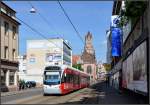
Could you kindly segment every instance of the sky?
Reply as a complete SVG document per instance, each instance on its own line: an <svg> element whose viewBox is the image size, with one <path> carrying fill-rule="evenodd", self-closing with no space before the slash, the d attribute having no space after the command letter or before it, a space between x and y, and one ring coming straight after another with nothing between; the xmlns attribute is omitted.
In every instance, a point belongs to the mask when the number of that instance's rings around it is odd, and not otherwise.
<svg viewBox="0 0 150 105"><path fill-rule="evenodd" d="M23 1L5 1L5 3L17 12L16 14L17 18L18 18L22 20L43 34L46 38L62 37L67 40L68 40L72 48L73 55L74 54L81 54L81 53L84 49L84 45L67 19L64 14L59 5L56 1L29 1L31 2ZM87 33L89 31L92 33L93 37L93 48L94 46L97 61L107 62L106 61L107 41L106 30L108 30L110 26L110 24L112 12L113 1L61 1L62 6L63 6L71 20L79 32L83 40L84 40ZM33 39L44 39L21 22L21 24L19 28L19 55L27 54L26 53L26 40ZM30 13L31 5L31 4L35 7L36 11L40 13L48 22L46 23L41 17L38 13Z"/></svg>

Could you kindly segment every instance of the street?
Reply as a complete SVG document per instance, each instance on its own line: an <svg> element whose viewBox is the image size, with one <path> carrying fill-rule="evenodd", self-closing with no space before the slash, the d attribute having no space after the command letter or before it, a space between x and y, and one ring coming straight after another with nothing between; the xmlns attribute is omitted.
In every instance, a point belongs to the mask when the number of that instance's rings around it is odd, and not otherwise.
<svg viewBox="0 0 150 105"><path fill-rule="evenodd" d="M64 95L53 95L43 96L42 89L34 89L28 90L22 93L20 93L13 95L6 96L2 96L1 99L2 104L124 104L122 103L129 104L133 104L146 103L146 102L143 97L133 94L128 94L124 92L125 93L120 93L116 90L108 86L105 82L100 82L102 83L98 83L88 88L81 89L77 91Z"/></svg>

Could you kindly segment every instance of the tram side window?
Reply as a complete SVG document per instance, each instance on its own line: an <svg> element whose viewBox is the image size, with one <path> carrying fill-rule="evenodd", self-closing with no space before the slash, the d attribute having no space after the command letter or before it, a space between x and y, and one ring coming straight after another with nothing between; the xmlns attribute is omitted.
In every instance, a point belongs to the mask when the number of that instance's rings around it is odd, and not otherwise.
<svg viewBox="0 0 150 105"><path fill-rule="evenodd" d="M80 76L80 84L82 84L82 76Z"/></svg>
<svg viewBox="0 0 150 105"><path fill-rule="evenodd" d="M67 74L66 77L66 82L69 83L70 83L71 80L70 75L71 74Z"/></svg>
<svg viewBox="0 0 150 105"><path fill-rule="evenodd" d="M77 84L79 83L79 78L78 80L79 76L78 75L74 75L74 83Z"/></svg>
<svg viewBox="0 0 150 105"><path fill-rule="evenodd" d="M76 75L74 75L74 84L76 84Z"/></svg>
<svg viewBox="0 0 150 105"><path fill-rule="evenodd" d="M67 79L68 83L73 83L73 75L71 74L67 74L68 81Z"/></svg>
<svg viewBox="0 0 150 105"><path fill-rule="evenodd" d="M72 75L73 79L73 84L75 84L75 75Z"/></svg>
<svg viewBox="0 0 150 105"><path fill-rule="evenodd" d="M78 74L78 84L80 84L80 76Z"/></svg>
<svg viewBox="0 0 150 105"><path fill-rule="evenodd" d="M63 74L61 82L64 83L66 82L66 78L64 74Z"/></svg>
<svg viewBox="0 0 150 105"><path fill-rule="evenodd" d="M82 83L85 84L86 82L86 78L84 77L82 77Z"/></svg>
<svg viewBox="0 0 150 105"><path fill-rule="evenodd" d="M79 81L80 79L78 75L66 74L66 77L65 74L63 74L61 82L64 83L72 83L79 84L81 82Z"/></svg>
<svg viewBox="0 0 150 105"><path fill-rule="evenodd" d="M74 81L73 74L70 74L71 81L69 82L73 83Z"/></svg>

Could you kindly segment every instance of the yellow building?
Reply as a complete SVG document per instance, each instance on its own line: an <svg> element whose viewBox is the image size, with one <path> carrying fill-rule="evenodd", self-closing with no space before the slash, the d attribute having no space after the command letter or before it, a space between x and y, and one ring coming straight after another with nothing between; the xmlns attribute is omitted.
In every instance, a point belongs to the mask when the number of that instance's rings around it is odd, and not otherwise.
<svg viewBox="0 0 150 105"><path fill-rule="evenodd" d="M18 39L19 33L18 29L20 24L16 19L16 12L8 6L5 3L1 2L1 8L0 13L1 11L0 20L1 27L0 32L0 42L1 50L0 48L1 53L0 56L1 68L0 66L1 74L1 90L3 91L7 91L16 90L17 88L17 78L18 64L17 60L18 52Z"/></svg>

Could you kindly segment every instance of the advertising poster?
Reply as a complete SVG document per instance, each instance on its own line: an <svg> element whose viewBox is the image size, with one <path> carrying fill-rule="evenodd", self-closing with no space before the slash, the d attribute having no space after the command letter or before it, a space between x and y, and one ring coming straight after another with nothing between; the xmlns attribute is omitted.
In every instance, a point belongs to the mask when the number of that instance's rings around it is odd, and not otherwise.
<svg viewBox="0 0 150 105"><path fill-rule="evenodd" d="M133 82L134 80L133 86L136 90L141 91L147 93L147 62L146 58L147 60L147 56L146 51L147 53L146 46L146 42L147 41L143 42L140 46L139 45L133 53Z"/></svg>
<svg viewBox="0 0 150 105"><path fill-rule="evenodd" d="M147 71L146 73L147 69L147 63L146 58L147 60L146 56L147 58L146 49L146 41L144 42L136 48L132 54L123 62L123 79L122 84L124 88L129 88L127 89L133 90L138 92L147 93Z"/></svg>
<svg viewBox="0 0 150 105"><path fill-rule="evenodd" d="M52 62L53 60L53 54L47 53L46 56L46 62Z"/></svg>
<svg viewBox="0 0 150 105"><path fill-rule="evenodd" d="M112 56L121 56L121 36L122 32L120 28L112 28Z"/></svg>
<svg viewBox="0 0 150 105"><path fill-rule="evenodd" d="M53 62L56 61L54 62L62 60L61 55L62 54L49 53L47 53L46 56L46 62Z"/></svg>
<svg viewBox="0 0 150 105"><path fill-rule="evenodd" d="M119 22L119 16L118 15L115 15L111 16L111 27L117 27L117 23Z"/></svg>

